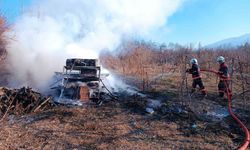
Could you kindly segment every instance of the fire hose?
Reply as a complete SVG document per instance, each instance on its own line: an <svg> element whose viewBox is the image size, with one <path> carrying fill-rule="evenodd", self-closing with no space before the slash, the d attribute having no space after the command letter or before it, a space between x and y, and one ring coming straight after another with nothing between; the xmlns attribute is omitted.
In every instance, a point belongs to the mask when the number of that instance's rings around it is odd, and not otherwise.
<svg viewBox="0 0 250 150"><path fill-rule="evenodd" d="M224 84L226 88L226 92L228 99L228 110L230 114L233 118L243 130L245 133L245 138L244 142L239 149L240 150L246 150L248 148L250 140L250 134L248 129L237 116L233 113L232 108L232 97L229 91L229 88L227 82L226 84L226 80L224 80ZM206 70L204 69L200 71L203 72L209 72L214 73L219 76L220 76L217 71L210 70Z"/></svg>

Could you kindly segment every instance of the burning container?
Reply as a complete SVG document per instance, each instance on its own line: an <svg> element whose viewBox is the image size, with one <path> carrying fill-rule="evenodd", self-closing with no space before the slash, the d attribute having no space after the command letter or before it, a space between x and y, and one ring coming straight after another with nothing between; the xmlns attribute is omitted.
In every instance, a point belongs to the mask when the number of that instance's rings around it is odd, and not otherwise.
<svg viewBox="0 0 250 150"><path fill-rule="evenodd" d="M62 99L79 100L83 102L88 102L89 100L100 99L100 74L101 70L97 59L87 59L71 58L73 59L68 59L66 60L66 64L63 68L63 72L59 73L61 77L61 84L58 86L54 87L59 93L59 100Z"/></svg>

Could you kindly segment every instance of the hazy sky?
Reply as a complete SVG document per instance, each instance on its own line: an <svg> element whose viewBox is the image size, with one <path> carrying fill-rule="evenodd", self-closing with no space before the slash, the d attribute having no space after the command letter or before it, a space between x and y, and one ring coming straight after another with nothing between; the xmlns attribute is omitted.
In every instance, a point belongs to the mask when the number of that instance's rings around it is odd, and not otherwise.
<svg viewBox="0 0 250 150"><path fill-rule="evenodd" d="M204 45L218 41L226 38L243 35L243 34L250 33L250 0L186 0L183 4L167 21L164 27L159 29L155 29L147 39L157 42L177 42L183 44L193 43L196 44L200 41L202 45ZM31 4L33 0L0 0L0 5L1 13L6 16L10 23L14 23L15 21L21 13L23 7L23 10L28 9Z"/></svg>

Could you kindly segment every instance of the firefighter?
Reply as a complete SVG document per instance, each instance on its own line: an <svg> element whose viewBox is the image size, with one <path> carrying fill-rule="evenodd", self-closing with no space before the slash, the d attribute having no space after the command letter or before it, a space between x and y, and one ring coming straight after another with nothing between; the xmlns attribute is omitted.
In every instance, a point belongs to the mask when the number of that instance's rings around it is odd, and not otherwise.
<svg viewBox="0 0 250 150"><path fill-rule="evenodd" d="M193 74L192 75L193 80L191 93L194 93L197 86L198 84L200 88L200 90L205 97L207 94L207 92L206 91L200 75L200 70L197 59L194 58L190 60L190 64L193 66L191 68L186 70L186 72L191 73L189 74Z"/></svg>
<svg viewBox="0 0 250 150"><path fill-rule="evenodd" d="M219 97L224 97L224 93L225 93L229 92L229 96L232 96L231 90L229 88L229 82L228 84L229 78L228 67L225 62L225 58L223 56L219 56L217 59L217 61L219 64L220 65L219 68L218 74L220 78L220 80L218 84L218 87Z"/></svg>

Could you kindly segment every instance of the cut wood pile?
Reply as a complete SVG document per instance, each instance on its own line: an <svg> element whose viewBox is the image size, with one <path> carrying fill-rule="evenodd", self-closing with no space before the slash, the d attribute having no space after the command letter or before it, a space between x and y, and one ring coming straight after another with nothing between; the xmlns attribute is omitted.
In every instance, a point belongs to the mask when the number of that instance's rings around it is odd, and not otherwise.
<svg viewBox="0 0 250 150"><path fill-rule="evenodd" d="M43 97L40 93L36 92L30 88L22 87L24 88L18 89L9 89L4 87L0 87L0 115L3 119L7 114L21 115L26 114L33 112L41 111L49 109L55 106L54 105L54 104L51 97Z"/></svg>

